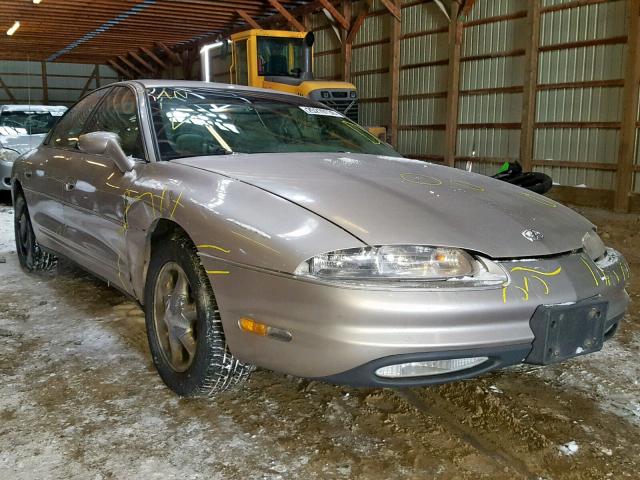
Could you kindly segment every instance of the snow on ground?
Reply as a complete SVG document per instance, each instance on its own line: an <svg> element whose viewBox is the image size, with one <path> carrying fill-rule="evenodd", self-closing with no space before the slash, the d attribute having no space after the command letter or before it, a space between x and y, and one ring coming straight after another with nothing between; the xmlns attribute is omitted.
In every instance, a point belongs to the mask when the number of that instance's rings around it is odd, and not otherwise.
<svg viewBox="0 0 640 480"><path fill-rule="evenodd" d="M146 344L143 313L137 304L70 264L62 262L54 275L26 275L20 270L15 253L11 207L0 199L0 256L7 260L0 264L0 478L23 479L367 479L502 479L525 478L566 479L638 478L640 468L640 432L638 420L640 327L637 301L615 340L608 342L602 352L546 368L518 367L450 385L401 391L344 388L258 370L243 389L209 400L179 399L163 385L152 366ZM612 217L608 214L590 210L589 217L608 228L611 242L629 258L632 270L640 271L638 231L634 216ZM632 285L632 298L637 299L638 288Z"/></svg>

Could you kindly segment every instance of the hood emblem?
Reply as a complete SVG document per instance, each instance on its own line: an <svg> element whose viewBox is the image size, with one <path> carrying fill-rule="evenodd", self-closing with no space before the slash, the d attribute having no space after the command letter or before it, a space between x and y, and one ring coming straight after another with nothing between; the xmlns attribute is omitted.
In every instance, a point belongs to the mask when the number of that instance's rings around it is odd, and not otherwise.
<svg viewBox="0 0 640 480"><path fill-rule="evenodd" d="M527 229L522 231L522 233L523 237L531 242L539 241L543 239L545 237L542 233L535 230L529 229Z"/></svg>

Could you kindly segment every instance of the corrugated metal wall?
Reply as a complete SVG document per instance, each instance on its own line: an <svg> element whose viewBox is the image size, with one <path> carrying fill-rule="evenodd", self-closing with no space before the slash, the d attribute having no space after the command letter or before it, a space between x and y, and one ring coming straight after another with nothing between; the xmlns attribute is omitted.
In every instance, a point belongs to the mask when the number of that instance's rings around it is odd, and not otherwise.
<svg viewBox="0 0 640 480"><path fill-rule="evenodd" d="M578 5L568 0L541 0L540 36L533 161L534 169L549 173L558 184L613 190L615 186L615 172L618 153L624 81L624 63L626 48L626 0L612 0ZM494 173L501 162L519 158L525 64L527 0L477 0L465 19L460 68L460 91L456 153L456 166L463 167L473 157L475 171ZM400 153L417 158L440 160L444 154L446 95L448 87L448 21L434 2L402 1L402 28L398 146ZM361 98L361 124L390 126L389 81L391 16L377 0L353 44L352 80L359 89ZM342 62L340 42L323 14L314 14L311 22L317 38L315 65L318 76L328 79L341 79ZM354 2L352 8L354 19L362 3ZM640 194L640 179L636 178L634 190ZM640 165L640 152L635 162Z"/></svg>
<svg viewBox="0 0 640 480"><path fill-rule="evenodd" d="M29 62L25 61L1 61L0 66L0 78L7 89L0 87L0 103L12 103L25 104L30 102L33 104L70 105L76 101L83 91L90 91L100 85L105 85L118 80L117 75L110 67L82 64ZM43 81L43 64L45 75L45 81ZM10 97L9 92L14 98Z"/></svg>

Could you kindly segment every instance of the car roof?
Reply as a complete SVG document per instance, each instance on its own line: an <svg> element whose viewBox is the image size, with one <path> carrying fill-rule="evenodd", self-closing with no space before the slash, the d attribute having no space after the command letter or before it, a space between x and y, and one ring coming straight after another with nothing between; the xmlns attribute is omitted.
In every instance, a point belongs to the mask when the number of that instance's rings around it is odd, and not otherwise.
<svg viewBox="0 0 640 480"><path fill-rule="evenodd" d="M258 93L262 95L271 95L274 99L283 96L301 98L299 95L292 94L271 89L259 88L223 83L197 81L175 80L149 79L136 80L120 82L120 84L135 83L141 84L146 88L159 88L163 87L174 88L197 88L217 90L225 90L231 92L235 92Z"/></svg>
<svg viewBox="0 0 640 480"><path fill-rule="evenodd" d="M65 110L68 108L65 106L37 105L12 105L0 105L0 110L10 112L15 111L19 112L28 111L58 111Z"/></svg>

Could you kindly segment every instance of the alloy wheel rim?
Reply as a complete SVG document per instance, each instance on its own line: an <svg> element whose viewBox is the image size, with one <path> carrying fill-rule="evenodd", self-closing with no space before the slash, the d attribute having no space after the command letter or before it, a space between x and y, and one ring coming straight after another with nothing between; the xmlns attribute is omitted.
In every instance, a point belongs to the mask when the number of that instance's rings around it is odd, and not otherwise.
<svg viewBox="0 0 640 480"><path fill-rule="evenodd" d="M157 277L155 286L154 319L156 336L164 359L175 372L185 372L193 362L196 353L197 341L196 321L197 317L196 305L187 276L181 266L174 262L168 262L161 269Z"/></svg>
<svg viewBox="0 0 640 480"><path fill-rule="evenodd" d="M26 211L23 209L18 219L18 235L20 242L19 248L21 253L25 260L25 263L30 267L33 263L33 240L28 217Z"/></svg>

